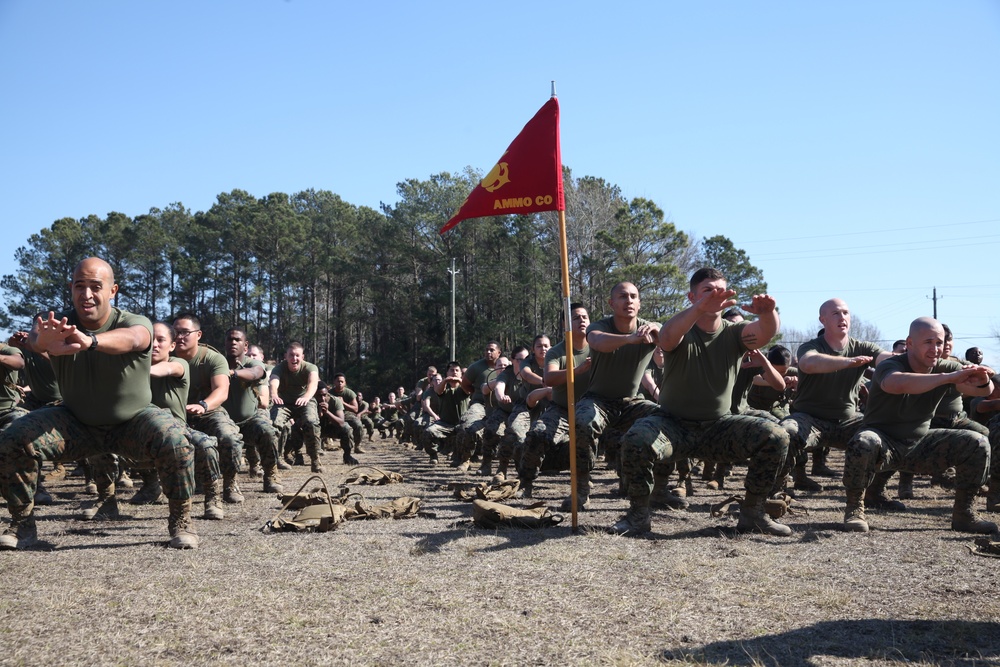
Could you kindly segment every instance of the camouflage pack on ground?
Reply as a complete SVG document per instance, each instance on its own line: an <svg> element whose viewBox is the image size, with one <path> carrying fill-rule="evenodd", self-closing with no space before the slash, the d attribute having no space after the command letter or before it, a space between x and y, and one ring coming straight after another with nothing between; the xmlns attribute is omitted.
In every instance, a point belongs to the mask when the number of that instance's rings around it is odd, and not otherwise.
<svg viewBox="0 0 1000 667"><path fill-rule="evenodd" d="M473 502L473 524L479 528L494 529L511 527L516 528L543 528L559 524L563 519L562 515L552 513L545 507L543 502L535 503L523 509L515 508L499 503L477 498Z"/></svg>

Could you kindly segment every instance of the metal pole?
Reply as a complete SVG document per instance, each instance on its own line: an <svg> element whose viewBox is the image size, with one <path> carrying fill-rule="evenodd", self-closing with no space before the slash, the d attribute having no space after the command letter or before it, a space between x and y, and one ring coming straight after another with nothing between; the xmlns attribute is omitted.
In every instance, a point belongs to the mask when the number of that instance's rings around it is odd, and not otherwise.
<svg viewBox="0 0 1000 667"><path fill-rule="evenodd" d="M458 272L455 268L455 258L451 258L451 266L449 270L451 281L451 315L450 338L450 353L449 360L456 360L456 306L455 302L456 288L455 276Z"/></svg>

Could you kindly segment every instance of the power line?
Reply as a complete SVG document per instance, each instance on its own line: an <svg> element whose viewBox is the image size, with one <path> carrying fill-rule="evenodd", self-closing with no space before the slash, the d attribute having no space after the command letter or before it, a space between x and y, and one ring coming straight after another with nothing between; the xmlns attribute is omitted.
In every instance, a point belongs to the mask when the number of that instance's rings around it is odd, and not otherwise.
<svg viewBox="0 0 1000 667"><path fill-rule="evenodd" d="M957 223L946 223L916 227L910 226L895 228L877 230L867 229L864 231L812 236L794 237L788 237L764 240L756 239L748 241L740 241L738 245L742 246L757 243L770 243L786 241L818 239L860 235L870 235L874 233L883 233L905 231L909 231L921 229L931 229L945 227L952 227L999 222L1000 218ZM735 240L733 244L737 244Z"/></svg>

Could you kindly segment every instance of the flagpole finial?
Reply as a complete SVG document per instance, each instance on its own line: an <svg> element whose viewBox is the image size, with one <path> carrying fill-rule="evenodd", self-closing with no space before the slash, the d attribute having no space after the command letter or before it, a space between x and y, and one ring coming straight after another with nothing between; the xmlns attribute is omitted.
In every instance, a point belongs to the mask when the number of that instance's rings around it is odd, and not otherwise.
<svg viewBox="0 0 1000 667"><path fill-rule="evenodd" d="M551 80L551 97L555 97L557 96L556 91L556 84L555 80Z"/></svg>

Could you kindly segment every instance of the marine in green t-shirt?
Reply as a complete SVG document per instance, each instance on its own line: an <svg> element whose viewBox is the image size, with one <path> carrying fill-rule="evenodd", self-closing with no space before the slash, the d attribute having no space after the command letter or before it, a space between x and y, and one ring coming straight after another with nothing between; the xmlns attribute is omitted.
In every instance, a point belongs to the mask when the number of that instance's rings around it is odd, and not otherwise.
<svg viewBox="0 0 1000 667"><path fill-rule="evenodd" d="M750 415L731 413L733 387L744 353L764 347L778 331L779 319L774 298L765 294L753 296L741 309L758 317L755 321L733 324L723 319L722 312L737 304L724 276L717 269L703 268L692 274L688 299L691 305L670 318L659 331L658 343L665 353L664 375L659 394L660 407L654 414L636 421L624 437L622 467L630 502L629 512L611 528L615 533L635 535L650 531L650 501L669 504L664 475L656 469L680 459L696 458L723 463L748 462L744 494L737 531L757 530L776 536L791 535L791 529L772 520L764 510L764 502L775 487L787 453L789 435L774 421Z"/></svg>
<svg viewBox="0 0 1000 667"><path fill-rule="evenodd" d="M939 473L949 466L955 467L955 497L951 526L953 530L976 533L991 533L997 530L996 524L980 519L973 507L980 487L987 478L990 464L990 442L984 434L968 429L932 429L930 423L939 404L952 385L965 396L987 396L993 391L992 370L984 367L941 358L944 342L944 329L938 321L928 317L921 317L911 323L904 353L883 361L875 369L864 416L864 425L849 442L846 450L843 480L847 496L844 527L848 532L868 532L869 528L865 514L873 483L880 473L892 470Z"/></svg>
<svg viewBox="0 0 1000 667"><path fill-rule="evenodd" d="M67 461L91 457L99 498L85 510L84 519L118 517L117 501L114 495L115 466L110 464L112 453L136 460L155 460L162 486L170 506L168 524L172 548L196 548L199 542L191 520L191 495L194 485L193 456L182 425L170 415L151 404L150 381L152 326L147 318L120 310L111 305L118 291L111 265L95 256L77 263L71 281L72 311L56 316L38 317L27 339L32 351L49 357L63 397L63 405L43 408L21 417L0 433L0 459L5 466L3 492L12 521L0 536L0 549L23 549L38 541L32 505L40 461Z"/></svg>
<svg viewBox="0 0 1000 667"><path fill-rule="evenodd" d="M801 491L819 491L822 487L806 475L807 452L814 452L813 474L833 474L825 465L825 451L830 447L843 448L861 426L861 415L858 411L859 388L866 371L893 355L873 343L859 340L850 336L851 312L845 301L835 298L824 301L819 310L819 320L823 327L821 335L801 345L798 350L798 385L790 416L782 421L782 425L789 433L791 441L789 460L795 489Z"/></svg>

